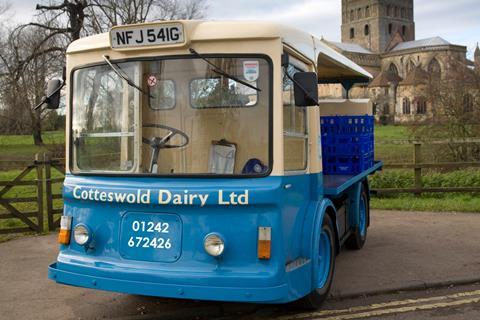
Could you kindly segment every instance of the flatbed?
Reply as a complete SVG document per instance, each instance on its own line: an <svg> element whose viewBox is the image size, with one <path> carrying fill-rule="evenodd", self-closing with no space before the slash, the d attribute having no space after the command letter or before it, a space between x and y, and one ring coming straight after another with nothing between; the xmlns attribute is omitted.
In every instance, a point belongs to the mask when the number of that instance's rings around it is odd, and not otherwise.
<svg viewBox="0 0 480 320"><path fill-rule="evenodd" d="M355 184L365 179L376 172L382 170L383 165L383 161L376 161L374 165L370 168L356 175L323 175L323 181L324 195L329 196L336 197L343 194L344 192Z"/></svg>

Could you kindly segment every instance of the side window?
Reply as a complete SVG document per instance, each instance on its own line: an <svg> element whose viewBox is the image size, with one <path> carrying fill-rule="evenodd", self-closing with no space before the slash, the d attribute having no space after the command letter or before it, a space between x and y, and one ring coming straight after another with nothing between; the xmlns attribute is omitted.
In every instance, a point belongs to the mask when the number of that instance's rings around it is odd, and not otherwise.
<svg viewBox="0 0 480 320"><path fill-rule="evenodd" d="M305 170L307 166L307 124L306 107L296 107L294 101L294 87L292 81L283 73L283 119L284 141L284 171L290 171ZM293 77L294 73L301 71L300 69L290 64L287 69L289 75Z"/></svg>
<svg viewBox="0 0 480 320"><path fill-rule="evenodd" d="M242 84L230 79L212 78L208 78L204 79L195 79L190 82L190 96L191 106L196 109L213 108L233 108L252 107L256 105L258 101L258 92ZM258 83L255 81L250 82L250 84L256 87Z"/></svg>

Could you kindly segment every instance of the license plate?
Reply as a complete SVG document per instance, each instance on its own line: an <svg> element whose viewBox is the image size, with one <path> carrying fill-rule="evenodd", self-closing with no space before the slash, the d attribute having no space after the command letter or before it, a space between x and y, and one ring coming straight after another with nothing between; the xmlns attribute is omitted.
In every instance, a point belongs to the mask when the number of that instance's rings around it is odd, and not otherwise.
<svg viewBox="0 0 480 320"><path fill-rule="evenodd" d="M169 24L154 24L134 26L120 26L112 28L110 32L110 37L111 47L115 49L150 46L169 45L184 43L185 39L183 25L180 23L171 23Z"/></svg>
<svg viewBox="0 0 480 320"><path fill-rule="evenodd" d="M180 218L174 214L127 213L122 220L120 254L126 259L161 262L172 262L177 260L180 256L181 252L182 224Z"/></svg>

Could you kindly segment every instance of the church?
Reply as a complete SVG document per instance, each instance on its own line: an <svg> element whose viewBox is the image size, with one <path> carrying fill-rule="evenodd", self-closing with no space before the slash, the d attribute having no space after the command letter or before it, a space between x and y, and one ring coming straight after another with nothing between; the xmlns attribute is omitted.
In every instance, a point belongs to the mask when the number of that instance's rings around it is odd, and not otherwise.
<svg viewBox="0 0 480 320"><path fill-rule="evenodd" d="M378 120L387 123L398 123L427 120L435 114L436 108L435 103L429 100L426 87L432 78L443 79L464 68L466 72L480 74L480 50L477 45L474 62L467 59L467 50L466 46L451 43L439 36L435 36L425 39L415 39L414 0L342 0L342 13L341 42L322 40L333 48L363 67L373 75L374 79L369 84L357 85L349 91L349 98L371 98L373 111ZM331 98L345 95L344 89L333 86L324 85L319 90L323 98ZM467 110L472 109L478 94L478 86L473 94L467 93L465 99Z"/></svg>

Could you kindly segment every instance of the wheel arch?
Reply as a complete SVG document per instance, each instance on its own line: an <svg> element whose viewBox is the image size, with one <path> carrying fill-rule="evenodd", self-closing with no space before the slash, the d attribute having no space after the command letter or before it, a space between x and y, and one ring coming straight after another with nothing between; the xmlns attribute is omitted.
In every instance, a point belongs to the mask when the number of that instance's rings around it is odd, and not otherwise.
<svg viewBox="0 0 480 320"><path fill-rule="evenodd" d="M340 239L338 227L339 229L339 227L337 223L337 218L336 209L332 206L327 206L325 210L325 214L329 216L334 226L335 238L335 244L336 254L338 255L340 251ZM322 223L324 217L322 217Z"/></svg>
<svg viewBox="0 0 480 320"><path fill-rule="evenodd" d="M335 238L335 244L336 252L339 252L339 243L340 245L339 232L337 222L336 211L335 206L331 200L327 198L325 198L320 201L315 202L315 205L311 207L309 214L304 224L303 230L302 235L303 233L303 254L311 259L314 252L314 247L315 239L319 239L319 234L325 215L329 215L331 219L334 226Z"/></svg>

